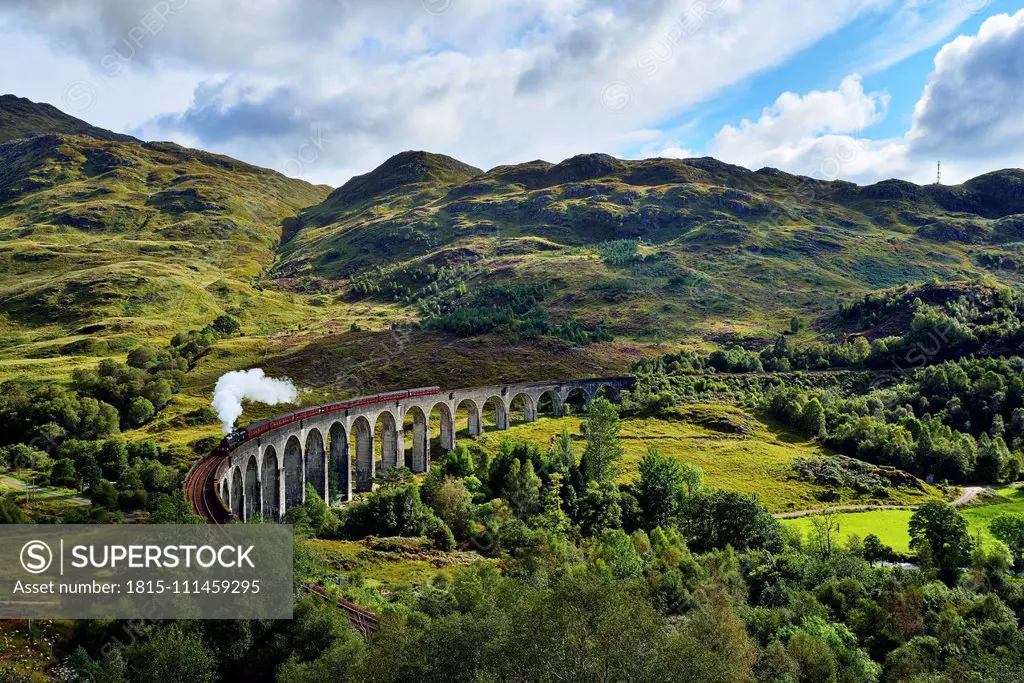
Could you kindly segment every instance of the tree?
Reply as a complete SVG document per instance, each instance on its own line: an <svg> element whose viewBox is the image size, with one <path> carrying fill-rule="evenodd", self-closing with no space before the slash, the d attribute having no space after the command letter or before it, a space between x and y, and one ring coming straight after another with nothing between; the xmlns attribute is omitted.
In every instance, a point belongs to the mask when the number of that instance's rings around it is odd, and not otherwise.
<svg viewBox="0 0 1024 683"><path fill-rule="evenodd" d="M910 546L912 550L919 550L927 546L930 558L945 580L950 581L954 580L960 568L969 562L973 543L968 531L967 520L949 504L938 501L931 501L921 505L913 514L909 522Z"/></svg>
<svg viewBox="0 0 1024 683"><path fill-rule="evenodd" d="M142 392L143 397L151 403L156 411L163 409L169 402L173 393L173 389L171 383L166 379L160 378L147 383Z"/></svg>
<svg viewBox="0 0 1024 683"><path fill-rule="evenodd" d="M531 518L539 509L540 500L541 478L535 474L532 462L528 460L524 462L514 459L510 464L510 468L505 480L501 495L508 503L517 517L524 520Z"/></svg>
<svg viewBox="0 0 1024 683"><path fill-rule="evenodd" d="M630 536L620 529L606 529L601 535L599 541L595 547L593 559L599 568L609 572L611 576L617 579L626 579L633 578L639 575L643 568L642 560L636 549Z"/></svg>
<svg viewBox="0 0 1024 683"><path fill-rule="evenodd" d="M324 501L311 484L307 484L303 503L293 506L286 511L286 522L293 524L299 529L318 537L327 538L335 536L341 523L336 514Z"/></svg>
<svg viewBox="0 0 1024 683"><path fill-rule="evenodd" d="M74 487L78 485L78 475L75 469L74 462L69 458L64 458L56 461L50 473L50 480L53 485L62 486Z"/></svg>
<svg viewBox="0 0 1024 683"><path fill-rule="evenodd" d="M120 480L129 467L127 448L122 440L111 439L103 442L97 455L97 461L102 470L104 477L112 481Z"/></svg>
<svg viewBox="0 0 1024 683"><path fill-rule="evenodd" d="M82 456L80 460L76 460L76 468L83 487L88 488L92 488L96 486L102 478L103 474L102 470L93 455L87 453Z"/></svg>
<svg viewBox="0 0 1024 683"><path fill-rule="evenodd" d="M701 492L687 498L680 519L680 527L686 536L691 549L700 552L724 548L728 545L739 551L755 549L781 550L784 545L782 527L754 495L714 489Z"/></svg>
<svg viewBox="0 0 1024 683"><path fill-rule="evenodd" d="M572 438L567 427L563 426L562 432L555 439L549 453L549 458L554 467L563 472L567 472L576 466L576 460Z"/></svg>
<svg viewBox="0 0 1024 683"><path fill-rule="evenodd" d="M827 560L832 555L835 538L840 532L840 515L834 511L813 517L811 521L813 529L813 532L811 540L817 550L818 554L823 560Z"/></svg>
<svg viewBox="0 0 1024 683"><path fill-rule="evenodd" d="M241 327L238 321L230 316L226 315L220 315L211 324L211 328L222 336L227 337L236 334L240 331Z"/></svg>
<svg viewBox="0 0 1024 683"><path fill-rule="evenodd" d="M581 469L587 480L600 482L613 481L617 473L617 466L623 455L623 451L619 436L620 423L616 407L608 400L598 397L591 402L586 423L586 446L581 458Z"/></svg>
<svg viewBox="0 0 1024 683"><path fill-rule="evenodd" d="M893 549L887 545L883 544L878 536L874 534L869 534L864 538L863 545L863 555L865 560L872 564L878 561L889 560L893 555Z"/></svg>
<svg viewBox="0 0 1024 683"><path fill-rule="evenodd" d="M543 509L536 521L536 527L553 534L563 535L569 532L572 526L571 521L562 508L562 498L561 493L564 476L560 473L556 472L551 475L551 481L544 491L542 505Z"/></svg>
<svg viewBox="0 0 1024 683"><path fill-rule="evenodd" d="M92 489L91 498L92 503L110 510L116 510L118 506L118 491L110 481L103 479Z"/></svg>
<svg viewBox="0 0 1024 683"><path fill-rule="evenodd" d="M694 495L702 490L704 473L702 469L697 465L692 463L682 463L680 464L687 496Z"/></svg>
<svg viewBox="0 0 1024 683"><path fill-rule="evenodd" d="M592 480L586 486L584 494L578 498L577 507L577 518L585 534L594 535L605 529L622 527L622 509L620 505L618 489L611 483L600 484Z"/></svg>
<svg viewBox="0 0 1024 683"><path fill-rule="evenodd" d="M428 504L438 517L446 523L456 537L464 538L468 535L472 508L472 497L462 480L451 477L446 477L432 494Z"/></svg>
<svg viewBox="0 0 1024 683"><path fill-rule="evenodd" d="M651 446L639 466L639 478L637 484L639 501L644 513L645 528L650 529L661 526L667 526L668 522L679 514L687 493L686 479L682 468L678 462L670 458L661 457L656 447Z"/></svg>
<svg viewBox="0 0 1024 683"><path fill-rule="evenodd" d="M812 397L805 405L802 411L801 418L801 425L806 432L817 438L824 438L826 435L826 425L824 408L817 397Z"/></svg>
<svg viewBox="0 0 1024 683"><path fill-rule="evenodd" d="M1019 571L1024 569L1024 514L1016 513L1007 513L998 516L991 521L989 527L993 536L1006 544L1012 554L1015 568Z"/></svg>
<svg viewBox="0 0 1024 683"><path fill-rule="evenodd" d="M192 506L185 497L183 492L179 489L168 495L160 496L156 501L151 510L150 522L157 524L204 524L203 518L196 515L193 510Z"/></svg>
<svg viewBox="0 0 1024 683"><path fill-rule="evenodd" d="M978 480L992 483L1001 481L1010 458L1010 452L1001 436L991 437L983 432L978 441L977 458L974 474Z"/></svg>
<svg viewBox="0 0 1024 683"><path fill-rule="evenodd" d="M473 456L469 449L463 444L458 444L454 449L446 454L444 460L444 472L455 477L466 477L474 473L475 467Z"/></svg>
<svg viewBox="0 0 1024 683"><path fill-rule="evenodd" d="M129 424L137 427L146 423L152 419L156 412L153 403L141 396L137 396L130 400L125 416Z"/></svg>
<svg viewBox="0 0 1024 683"><path fill-rule="evenodd" d="M163 683L167 681L188 681L192 683L212 682L214 678L215 664L213 656L196 634L187 631L183 625L171 624L164 627L151 627L154 632L151 638L132 649L129 656L132 675L131 680L143 683Z"/></svg>

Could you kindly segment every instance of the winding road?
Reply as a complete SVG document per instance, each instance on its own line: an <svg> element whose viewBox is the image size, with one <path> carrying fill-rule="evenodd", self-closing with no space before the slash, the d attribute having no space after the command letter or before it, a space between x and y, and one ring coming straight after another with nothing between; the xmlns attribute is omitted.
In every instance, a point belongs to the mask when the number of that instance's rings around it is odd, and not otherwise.
<svg viewBox="0 0 1024 683"><path fill-rule="evenodd" d="M795 518L823 514L830 512L859 512L879 510L905 510L918 508L920 504L913 504L909 505L850 505L792 511L773 514L776 519ZM975 486L963 487L963 493L951 503L956 508L967 504L972 501L984 490L989 487Z"/></svg>
<svg viewBox="0 0 1024 683"><path fill-rule="evenodd" d="M23 491L27 491L45 498L53 498L65 500L80 505L91 505L91 501L85 498L74 496L33 485L5 475L0 475L0 483L2 483Z"/></svg>

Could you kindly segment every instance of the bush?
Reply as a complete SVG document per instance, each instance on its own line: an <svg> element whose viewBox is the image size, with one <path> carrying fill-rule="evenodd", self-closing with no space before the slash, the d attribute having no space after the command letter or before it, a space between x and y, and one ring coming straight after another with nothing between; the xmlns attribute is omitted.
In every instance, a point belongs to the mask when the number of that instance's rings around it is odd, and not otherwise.
<svg viewBox="0 0 1024 683"><path fill-rule="evenodd" d="M119 495L117 490L111 482L106 480L101 480L97 485L93 487L91 494L91 500L93 504L110 510L116 510L118 506Z"/></svg>
<svg viewBox="0 0 1024 683"><path fill-rule="evenodd" d="M136 489L134 490L121 492L118 496L117 505L122 511L129 512L148 509L148 503L149 495L147 491L143 489Z"/></svg>
<svg viewBox="0 0 1024 683"><path fill-rule="evenodd" d="M430 516L426 521L424 525L423 535L430 539L438 549L447 551L456 548L455 537L450 529L442 520L434 516Z"/></svg>
<svg viewBox="0 0 1024 683"><path fill-rule="evenodd" d="M221 315L214 320L210 325L212 329L222 336L227 337L232 336L239 333L241 329L239 322L230 316L226 315Z"/></svg>
<svg viewBox="0 0 1024 683"><path fill-rule="evenodd" d="M129 424L137 427L149 422L154 416L156 411L152 402L143 397L135 397L130 400L125 416Z"/></svg>

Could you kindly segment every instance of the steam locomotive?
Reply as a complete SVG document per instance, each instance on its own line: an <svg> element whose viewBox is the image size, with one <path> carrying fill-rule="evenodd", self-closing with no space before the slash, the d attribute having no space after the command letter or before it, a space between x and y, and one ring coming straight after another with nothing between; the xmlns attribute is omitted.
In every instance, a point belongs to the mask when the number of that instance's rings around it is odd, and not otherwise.
<svg viewBox="0 0 1024 683"><path fill-rule="evenodd" d="M374 404L435 395L441 393L441 389L437 386L389 392L330 403L301 409L285 415L271 418L243 427L237 428L225 436L212 453L216 456L225 456L238 446L269 431L293 422L305 420L314 417Z"/></svg>

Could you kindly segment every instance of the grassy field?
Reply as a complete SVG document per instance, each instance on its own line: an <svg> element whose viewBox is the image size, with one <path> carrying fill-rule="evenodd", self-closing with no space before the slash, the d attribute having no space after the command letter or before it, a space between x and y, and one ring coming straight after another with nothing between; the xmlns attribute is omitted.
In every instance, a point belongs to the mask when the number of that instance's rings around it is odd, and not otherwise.
<svg viewBox="0 0 1024 683"><path fill-rule="evenodd" d="M448 552L436 550L427 542L422 539L404 538L370 538L360 541L345 541L312 539L310 543L316 564L321 568L325 585L336 581L340 574L344 574L351 583L353 575L359 575L368 587L391 589L401 585L423 585L431 583L439 576L450 576L456 568L485 560L478 554L459 550Z"/></svg>
<svg viewBox="0 0 1024 683"><path fill-rule="evenodd" d="M0 495L10 497L23 510L30 521L34 522L44 518L58 518L71 509L82 508L80 504L60 498L45 497L38 493L32 493L0 481Z"/></svg>
<svg viewBox="0 0 1024 683"><path fill-rule="evenodd" d="M815 442L789 432L762 416L756 416L734 407L721 405L692 405L675 408L666 418L629 418L623 420L621 434L626 451L619 479L629 482L635 478L639 462L650 446L657 446L661 454L700 466L704 470L706 485L758 495L770 510L777 512L847 504L876 502L851 490L840 490L841 500L824 504L817 497L825 488L792 477L792 461L799 457L825 457L828 452ZM542 418L534 423L515 425L508 431L488 433L481 437L481 443L493 448L505 437L533 443L545 451L553 438L566 426L577 442L577 458L584 446L578 417ZM893 491L891 498L883 503L913 503L939 496L935 489L929 487L924 494L906 491Z"/></svg>
<svg viewBox="0 0 1024 683"><path fill-rule="evenodd" d="M869 534L875 534L885 544L900 552L909 552L908 523L913 510L898 509L896 510L876 510L863 512L841 513L839 535L844 541L850 534L858 534L862 539ZM813 529L812 523L813 517L803 517L799 518L780 520L784 526L796 529L808 537Z"/></svg>
<svg viewBox="0 0 1024 683"><path fill-rule="evenodd" d="M840 517L840 536L844 538L851 534L857 534L862 538L871 533L875 534L886 544L901 552L909 552L909 541L908 526L913 510L873 510L873 511L842 513ZM998 491L1000 498L996 499L992 503L975 505L960 510L969 523L971 535L979 535L986 544L993 540L988 528L992 519L1004 513L1024 513L1024 488L1006 488ZM781 520L784 525L799 530L806 535L812 531L812 517Z"/></svg>

